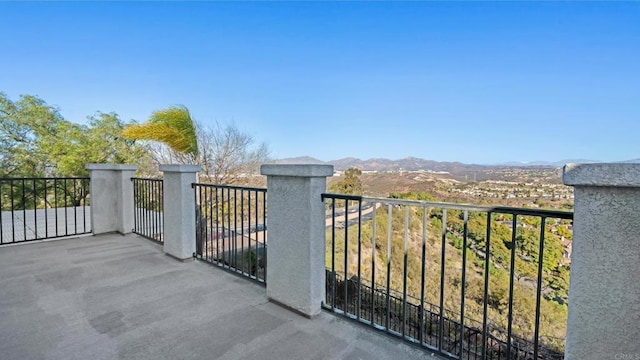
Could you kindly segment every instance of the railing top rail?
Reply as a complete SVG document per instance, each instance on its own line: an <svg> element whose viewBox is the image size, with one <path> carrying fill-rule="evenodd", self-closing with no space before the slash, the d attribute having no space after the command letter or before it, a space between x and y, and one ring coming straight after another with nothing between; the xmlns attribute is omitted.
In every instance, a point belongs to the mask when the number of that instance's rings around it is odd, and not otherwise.
<svg viewBox="0 0 640 360"><path fill-rule="evenodd" d="M326 193L322 193L322 200L329 198L344 200L349 200L375 202L390 205L400 205L413 206L425 208L439 208L455 210L461 210L508 214L515 215L523 215L566 219L573 220L573 212L555 210L551 210L524 208L496 206L484 206L468 204L463 204L440 202L432 202L421 200L412 200L372 197L353 195Z"/></svg>
<svg viewBox="0 0 640 360"><path fill-rule="evenodd" d="M267 192L267 188L249 187L240 186L226 185L213 184L201 183L192 183L192 188L196 186L215 188L226 189L248 190L251 191Z"/></svg>
<svg viewBox="0 0 640 360"><path fill-rule="evenodd" d="M363 196L355 195L340 194L330 193L322 193L320 198L324 201L327 198L331 199L348 200L362 201L364 198Z"/></svg>
<svg viewBox="0 0 640 360"><path fill-rule="evenodd" d="M88 177L0 177L0 181L9 181L34 180L90 180L90 178Z"/></svg>
<svg viewBox="0 0 640 360"><path fill-rule="evenodd" d="M137 180L154 181L163 181L163 178L152 178L136 177L132 177L131 180Z"/></svg>
<svg viewBox="0 0 640 360"><path fill-rule="evenodd" d="M497 213L510 214L521 215L534 216L545 217L558 218L570 220L573 220L573 212L567 211L552 210L538 209L525 208L503 207L492 207L490 212Z"/></svg>

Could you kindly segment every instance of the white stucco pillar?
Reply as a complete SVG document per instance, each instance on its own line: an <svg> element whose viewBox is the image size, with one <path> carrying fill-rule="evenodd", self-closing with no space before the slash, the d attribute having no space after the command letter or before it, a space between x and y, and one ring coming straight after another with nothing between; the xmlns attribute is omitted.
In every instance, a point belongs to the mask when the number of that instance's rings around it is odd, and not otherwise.
<svg viewBox="0 0 640 360"><path fill-rule="evenodd" d="M122 234L132 233L134 222L133 185L131 179L137 169L137 165L115 164L88 164L84 167L89 170L90 178L91 214L91 224L93 234L99 234L113 232L118 232Z"/></svg>
<svg viewBox="0 0 640 360"><path fill-rule="evenodd" d="M267 295L269 299L311 318L320 312L325 290L325 208L320 196L326 189L326 177L333 175L333 165L261 165L261 174L267 176L268 243L267 280Z"/></svg>
<svg viewBox="0 0 640 360"><path fill-rule="evenodd" d="M592 359L640 359L640 279L640 164L619 164L569 164L564 167L563 183L574 187L575 204L573 230L573 244L569 298L569 309L565 356L565 360Z"/></svg>
<svg viewBox="0 0 640 360"><path fill-rule="evenodd" d="M173 164L171 165L160 165L159 170L163 172L163 184L164 218L163 222L164 232L163 238L164 248L164 252L180 260L192 259L195 251L196 228L195 223L195 197L192 183L196 183L196 173L201 170L201 165L187 165Z"/></svg>

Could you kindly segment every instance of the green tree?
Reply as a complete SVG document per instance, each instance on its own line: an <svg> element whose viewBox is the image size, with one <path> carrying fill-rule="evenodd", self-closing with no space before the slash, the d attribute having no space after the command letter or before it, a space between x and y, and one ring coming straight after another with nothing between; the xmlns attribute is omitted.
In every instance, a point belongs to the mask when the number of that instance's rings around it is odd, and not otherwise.
<svg viewBox="0 0 640 360"><path fill-rule="evenodd" d="M88 118L89 125L83 129L81 142L84 144L80 149L86 158L91 159L91 163L96 163L137 164L143 172L148 172L150 161L149 148L136 141L124 138L121 134L129 123L122 121L116 113L105 113L100 112ZM83 162L80 166L84 166Z"/></svg>
<svg viewBox="0 0 640 360"><path fill-rule="evenodd" d="M48 142L69 131L69 127L57 110L34 96L24 95L16 102L11 101L5 94L0 93L0 162L1 166L0 175L4 177L9 176L44 176L54 173L52 155L49 151L52 146Z"/></svg>
<svg viewBox="0 0 640 360"><path fill-rule="evenodd" d="M341 180L333 184L329 187L329 191L335 193L355 195L363 195L363 186L360 177L362 174L362 170L355 168L348 168L344 173L344 178Z"/></svg>
<svg viewBox="0 0 640 360"><path fill-rule="evenodd" d="M80 176L86 176L85 163L144 163L147 158L146 148L132 141L124 139L120 134L127 124L121 121L116 114L105 114L101 113L89 118L88 126L70 122L64 119L57 108L48 105L42 100L34 96L24 95L17 101L13 102L4 94L0 92L0 177Z"/></svg>

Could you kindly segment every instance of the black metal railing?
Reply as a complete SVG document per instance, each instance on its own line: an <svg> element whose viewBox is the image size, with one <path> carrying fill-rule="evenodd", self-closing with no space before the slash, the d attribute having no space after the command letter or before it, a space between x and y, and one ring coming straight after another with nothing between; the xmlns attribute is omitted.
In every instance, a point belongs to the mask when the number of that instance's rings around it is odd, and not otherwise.
<svg viewBox="0 0 640 360"><path fill-rule="evenodd" d="M386 199L334 194L322 194L327 207L327 264L325 308L451 358L464 359L563 359L566 328L566 300L568 296L568 262L562 247L571 234L572 212L500 207L489 207L395 199Z"/></svg>
<svg viewBox="0 0 640 360"><path fill-rule="evenodd" d="M267 236L266 189L205 184L197 183L193 185L195 191L196 207L196 257L261 283L266 284Z"/></svg>
<svg viewBox="0 0 640 360"><path fill-rule="evenodd" d="M6 244L86 234L91 232L91 227L89 203L89 178L79 177L69 177L65 178L0 178L0 244Z"/></svg>
<svg viewBox="0 0 640 360"><path fill-rule="evenodd" d="M133 232L139 235L158 242L163 242L164 229L163 212L163 179L141 178L132 178L133 183L134 201L134 227Z"/></svg>

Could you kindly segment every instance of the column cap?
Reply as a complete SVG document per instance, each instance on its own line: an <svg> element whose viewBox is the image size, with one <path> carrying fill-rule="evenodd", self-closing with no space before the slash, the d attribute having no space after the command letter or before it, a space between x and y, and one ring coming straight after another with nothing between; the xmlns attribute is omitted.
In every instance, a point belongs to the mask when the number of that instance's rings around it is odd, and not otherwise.
<svg viewBox="0 0 640 360"><path fill-rule="evenodd" d="M189 173L196 173L200 171L201 171L201 165L183 164L165 164L159 166L159 170L163 172Z"/></svg>
<svg viewBox="0 0 640 360"><path fill-rule="evenodd" d="M268 176L278 176L301 177L324 177L333 176L334 170L333 165L305 164L265 164L261 166L261 174Z"/></svg>
<svg viewBox="0 0 640 360"><path fill-rule="evenodd" d="M133 171L137 170L138 166L137 165L129 164L106 164L90 163L85 165L85 169L90 170L107 170L105 171L114 170L126 170Z"/></svg>
<svg viewBox="0 0 640 360"><path fill-rule="evenodd" d="M571 186L591 186L614 187L640 187L640 164L630 163L599 163L583 164L569 163L564 166L563 171L563 184Z"/></svg>

